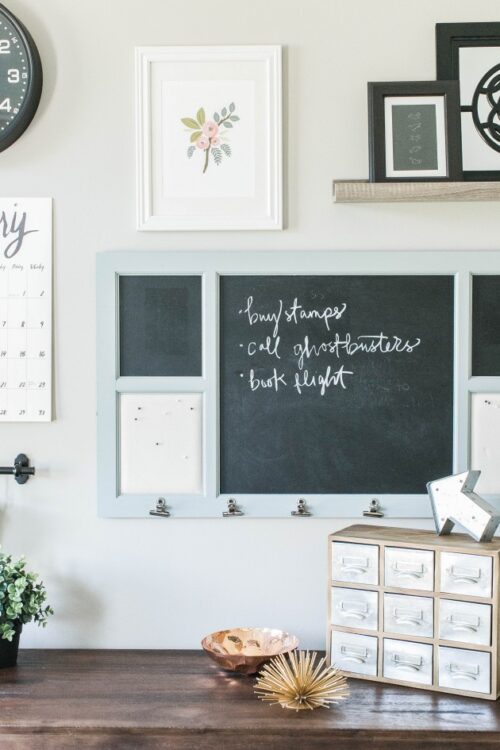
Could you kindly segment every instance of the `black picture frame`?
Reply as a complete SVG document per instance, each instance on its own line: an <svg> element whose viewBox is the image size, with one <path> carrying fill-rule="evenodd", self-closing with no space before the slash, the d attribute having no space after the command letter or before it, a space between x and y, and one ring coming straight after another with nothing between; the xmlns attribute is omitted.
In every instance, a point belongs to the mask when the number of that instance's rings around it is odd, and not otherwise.
<svg viewBox="0 0 500 750"><path fill-rule="evenodd" d="M460 68L459 63L460 47L500 47L500 22L477 22L475 23L436 23L436 74L438 79L460 81ZM500 181L500 153L499 155L499 170L470 169L464 170L464 180L475 181ZM460 102L461 118L464 112L471 112L472 108L467 105L463 106ZM500 152L500 136L497 149ZM499 55L499 68L500 66L500 53ZM500 128L500 118L498 124Z"/></svg>
<svg viewBox="0 0 500 750"><path fill-rule="evenodd" d="M368 82L369 144L369 182L417 182L462 181L462 167L458 81L442 81L384 82ZM428 172L442 170L442 160L436 170L424 169L420 170L414 166L406 170L394 170L394 174L388 173L387 165L385 101L387 97L423 97L442 97L444 118L443 126L445 142L446 169L444 174L429 175ZM436 128L436 143L435 148L437 157L439 135ZM408 139L417 137L414 131L408 131ZM414 143L412 148L421 147L424 142Z"/></svg>

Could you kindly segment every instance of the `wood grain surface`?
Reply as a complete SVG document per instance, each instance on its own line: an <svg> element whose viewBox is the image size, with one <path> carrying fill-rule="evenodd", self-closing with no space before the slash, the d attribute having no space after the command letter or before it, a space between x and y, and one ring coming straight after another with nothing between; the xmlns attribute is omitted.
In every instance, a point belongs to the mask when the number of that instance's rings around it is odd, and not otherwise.
<svg viewBox="0 0 500 750"><path fill-rule="evenodd" d="M135 750L141 748L179 750L238 750L260 748L267 750L352 750L424 750L444 747L465 750L500 747L500 709L498 703L462 698L388 685L379 685L358 680L350 680L351 697L337 708L296 713L264 704L253 695L254 678L232 676L219 670L203 653L192 651L125 651L21 650L18 668L0 670L0 750L64 750L71 748Z"/></svg>
<svg viewBox="0 0 500 750"><path fill-rule="evenodd" d="M389 182L371 183L366 181L336 180L333 184L333 199L335 203L392 202L441 202L500 201L500 182L492 182Z"/></svg>

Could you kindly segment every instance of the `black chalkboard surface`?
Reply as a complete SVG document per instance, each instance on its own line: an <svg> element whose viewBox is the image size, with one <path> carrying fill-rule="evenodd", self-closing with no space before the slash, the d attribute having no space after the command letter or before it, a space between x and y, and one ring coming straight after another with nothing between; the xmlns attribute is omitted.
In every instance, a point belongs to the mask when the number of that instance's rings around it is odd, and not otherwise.
<svg viewBox="0 0 500 750"><path fill-rule="evenodd" d="M119 281L119 318L120 376L200 376L202 367L201 314L201 276L122 275Z"/></svg>
<svg viewBox="0 0 500 750"><path fill-rule="evenodd" d="M475 275L473 279L472 350L472 376L500 376L500 275Z"/></svg>
<svg viewBox="0 0 500 750"><path fill-rule="evenodd" d="M220 488L222 493L426 493L426 481L452 473L453 391L453 277L447 276L222 276L220 287Z"/></svg>

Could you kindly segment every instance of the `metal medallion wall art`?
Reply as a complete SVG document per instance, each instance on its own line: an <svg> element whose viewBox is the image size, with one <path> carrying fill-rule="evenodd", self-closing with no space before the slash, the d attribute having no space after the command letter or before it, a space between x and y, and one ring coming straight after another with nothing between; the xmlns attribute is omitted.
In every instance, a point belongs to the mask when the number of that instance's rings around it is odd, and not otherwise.
<svg viewBox="0 0 500 750"><path fill-rule="evenodd" d="M443 23L436 26L437 78L460 81L460 106L462 133L462 148L464 180L500 180L500 23Z"/></svg>

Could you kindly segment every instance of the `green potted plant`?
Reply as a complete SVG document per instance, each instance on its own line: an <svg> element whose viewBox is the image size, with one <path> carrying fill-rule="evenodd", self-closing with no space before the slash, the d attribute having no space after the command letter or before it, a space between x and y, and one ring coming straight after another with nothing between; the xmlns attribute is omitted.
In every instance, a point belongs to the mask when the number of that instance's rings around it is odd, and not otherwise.
<svg viewBox="0 0 500 750"><path fill-rule="evenodd" d="M11 555L3 553L0 549L0 668L16 666L20 636L23 625L33 620L37 622L39 626L45 627L48 617L53 614L52 608L46 604L46 591L43 582L37 582L39 575L26 570L26 561L24 557L14 561Z"/></svg>

